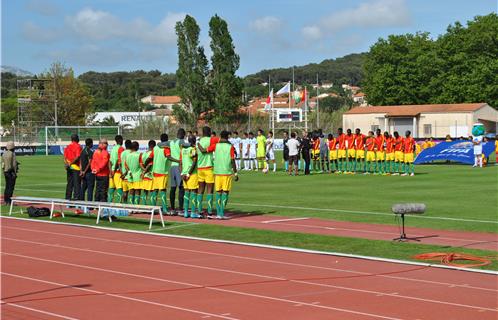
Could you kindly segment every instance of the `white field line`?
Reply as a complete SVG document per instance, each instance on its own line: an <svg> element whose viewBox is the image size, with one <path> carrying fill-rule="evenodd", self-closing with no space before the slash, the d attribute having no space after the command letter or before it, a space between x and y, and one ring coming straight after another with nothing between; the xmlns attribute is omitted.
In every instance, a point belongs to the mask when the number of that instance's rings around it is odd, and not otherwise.
<svg viewBox="0 0 498 320"><path fill-rule="evenodd" d="M482 310L497 311L496 309L463 304L437 300L404 295L387 293L385 292L352 288L312 282L303 280L295 280L253 273L247 273L219 268L213 268L192 264L188 264L173 262L165 260L147 258L114 253L103 251L88 249L83 249L60 245L45 244L37 242L10 238L2 238L5 240L15 241L37 245L85 252L90 253L97 253L105 255L116 256L130 259L141 260L149 262L153 262L171 264L176 264L192 268L198 268L205 269L217 272L228 273L232 273L246 275L278 281L285 281L303 284L333 288L348 291L365 293L377 296L379 295L399 298L400 299L405 299L445 305ZM34 257L8 253L5 254L44 261L66 263L61 261L45 259ZM174 283L190 286L199 286L192 284L177 282ZM124 272L121 274L139 276L136 274L131 274ZM73 266L83 266L81 265L69 264ZM93 267L91 268L98 270L101 268ZM154 280L151 276L147 278ZM162 279L166 281L173 282L166 279Z"/></svg>
<svg viewBox="0 0 498 320"><path fill-rule="evenodd" d="M198 223L181 222L183 223L179 225L169 226L171 227L157 228L148 230L149 232L153 232L157 231L173 229L187 227L198 225L200 224Z"/></svg>
<svg viewBox="0 0 498 320"><path fill-rule="evenodd" d="M13 303L5 302L6 301L1 301L1 304L8 305L14 307L31 311L58 318L69 320L80 320L78 319L73 317L65 316L63 315L37 309Z"/></svg>
<svg viewBox="0 0 498 320"><path fill-rule="evenodd" d="M268 220L260 222L265 224L272 223L284 222L297 221L309 219L310 218L304 217L300 218L292 218L286 219Z"/></svg>
<svg viewBox="0 0 498 320"><path fill-rule="evenodd" d="M203 254L222 257L233 258L244 260L278 264L290 266L301 267L307 269L315 269L333 271L369 276L374 276L393 279L432 284L454 287L460 287L485 291L496 292L496 290L487 288L471 286L445 282L427 280L405 277L389 275L377 275L369 273L344 269L335 268L288 262L283 261L258 258L234 255L213 252L190 249L179 248L150 244L113 239L109 239L97 237L93 237L78 235L56 232L52 232L26 228L14 227L9 227L3 226L3 228L10 229L21 230L46 234L84 239L93 240L138 246L167 250L193 253L198 254Z"/></svg>
<svg viewBox="0 0 498 320"><path fill-rule="evenodd" d="M58 225L72 226L76 227L103 230L108 231L157 236L167 238L171 238L191 240L225 244L238 245L250 247L271 249L302 253L315 254L329 256L333 256L383 262L405 265L411 265L454 270L473 273L477 273L493 275L498 275L498 271L466 268L452 266L402 260L360 255L314 250L262 244L246 242L205 238L189 236L178 235L159 233L151 233L144 231L106 227L93 225L85 225L73 223L43 220L36 220L24 218L5 216L0 216L0 219L7 219L32 222L37 223L44 223Z"/></svg>
<svg viewBox="0 0 498 320"><path fill-rule="evenodd" d="M49 281L20 275L9 273L4 272L0 272L0 273L4 275L27 280L38 282L59 286L70 287L75 289L93 293L127 300L137 302L158 306L173 309L199 314L205 316L210 316L230 320L238 320L237 318L229 317L196 310L182 307L149 301L144 300L136 298L133 298L117 294L108 293L84 288L77 287L66 284Z"/></svg>
<svg viewBox="0 0 498 320"><path fill-rule="evenodd" d="M239 206L261 207L272 208L291 209L295 210L318 211L333 212L340 213L363 214L371 215L394 216L394 214L390 213L381 212L365 211L358 211L348 210L329 208L314 208L310 207L290 206L273 205L265 204L252 204L244 203L230 202L231 204ZM452 221L465 222L488 223L493 224L498 224L498 219L497 221L489 220L483 220L464 218L456 218L440 216L411 215L411 218L438 220ZM61 191L41 189L36 189L16 188L16 190L27 191L32 191L48 193L57 194L61 194L63 193L62 189Z"/></svg>
<svg viewBox="0 0 498 320"><path fill-rule="evenodd" d="M307 306L314 308L324 309L359 315L388 320L402 320L404 319L363 312L347 309L309 303L268 296L227 289L190 284L192 286L215 291L253 297L261 299L283 302L287 304ZM115 270L110 270L82 265L67 263L49 259L44 259L2 252L2 254L14 256L29 259L43 261L57 264L68 265L83 268L89 268L103 272L123 274L134 277L141 278L162 282L172 282L172 281L165 279L129 273L119 272ZM105 293L93 290L81 288L76 288L79 289L91 291L96 293L105 294L109 296L128 298L129 297L118 295L120 294ZM166 306L166 305L160 304L138 299L133 299L141 302L150 303ZM226 317L221 315L213 315L222 318L228 319L232 319L234 318ZM21 276L19 277L35 280L40 280ZM190 309L175 307L176 308L190 311ZM17 275L8 274L8 275L17 276ZM66 284L58 284L62 286ZM205 313L203 312L195 312L198 313ZM214 314L204 314L207 315L212 315ZM41 280L45 282L49 281ZM168 307L174 307L168 305ZM1 272L3 274L7 273Z"/></svg>

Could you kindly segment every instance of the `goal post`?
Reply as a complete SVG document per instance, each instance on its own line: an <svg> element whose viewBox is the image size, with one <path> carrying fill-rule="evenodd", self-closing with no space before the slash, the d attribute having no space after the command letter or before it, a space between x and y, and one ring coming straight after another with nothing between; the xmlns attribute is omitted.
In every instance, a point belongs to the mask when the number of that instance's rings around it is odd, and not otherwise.
<svg viewBox="0 0 498 320"><path fill-rule="evenodd" d="M51 145L56 145L65 141L71 141L71 134L76 134L82 138L82 139L91 138L96 141L105 138L109 140L113 140L116 135L121 134L121 126L45 126L44 131L42 133L43 137L40 142L45 144L45 150L47 156L49 154L49 150Z"/></svg>

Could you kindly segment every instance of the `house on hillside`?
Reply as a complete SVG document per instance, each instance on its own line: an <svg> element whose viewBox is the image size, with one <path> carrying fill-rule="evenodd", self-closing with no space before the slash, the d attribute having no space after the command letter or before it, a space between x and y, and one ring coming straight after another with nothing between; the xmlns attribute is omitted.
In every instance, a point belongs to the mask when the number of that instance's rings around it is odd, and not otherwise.
<svg viewBox="0 0 498 320"><path fill-rule="evenodd" d="M155 108L164 108L170 110L172 110L174 105L182 105L180 96L164 96L150 95L141 99L141 102L144 103L152 105Z"/></svg>
<svg viewBox="0 0 498 320"><path fill-rule="evenodd" d="M360 128L362 132L374 131L378 129L391 132L397 131L403 136L406 130L410 130L415 138L432 137L444 137L448 134L453 137L467 136L471 135L472 125L476 122L480 122L484 124L487 133L496 133L498 128L498 111L485 103L464 103L460 104L438 104L416 105L382 106L377 106L355 107L343 114L343 128Z"/></svg>
<svg viewBox="0 0 498 320"><path fill-rule="evenodd" d="M365 93L361 92L357 92L359 93L353 94L352 99L353 97L353 102L358 105L363 106L367 106L366 96Z"/></svg>

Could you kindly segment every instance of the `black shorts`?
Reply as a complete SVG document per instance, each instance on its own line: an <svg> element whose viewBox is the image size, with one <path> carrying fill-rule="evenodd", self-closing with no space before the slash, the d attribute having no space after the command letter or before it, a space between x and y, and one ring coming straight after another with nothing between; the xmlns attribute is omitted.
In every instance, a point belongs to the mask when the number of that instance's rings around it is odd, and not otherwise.
<svg viewBox="0 0 498 320"><path fill-rule="evenodd" d="M289 164L290 164L298 165L298 155L292 155L294 156L289 156Z"/></svg>

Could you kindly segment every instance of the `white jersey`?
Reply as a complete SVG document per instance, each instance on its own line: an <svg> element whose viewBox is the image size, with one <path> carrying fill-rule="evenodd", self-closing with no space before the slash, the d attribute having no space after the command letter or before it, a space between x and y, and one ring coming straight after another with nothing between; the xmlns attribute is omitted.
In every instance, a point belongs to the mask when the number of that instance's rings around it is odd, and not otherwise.
<svg viewBox="0 0 498 320"><path fill-rule="evenodd" d="M274 139L272 138L267 138L266 147L266 156L267 160L275 160L274 147Z"/></svg>
<svg viewBox="0 0 498 320"><path fill-rule="evenodd" d="M229 141L235 149L236 155L239 159L241 156L241 151L240 147L241 143L241 138L239 137L232 137L234 138L230 138Z"/></svg>
<svg viewBox="0 0 498 320"><path fill-rule="evenodd" d="M248 155L248 151L247 151L249 143L249 138L244 138L241 140L242 146L242 156L245 158L247 158Z"/></svg>
<svg viewBox="0 0 498 320"><path fill-rule="evenodd" d="M474 154L474 155L478 155L482 154L482 148L483 136L474 136L472 140L472 142L478 144L474 144L473 148Z"/></svg>
<svg viewBox="0 0 498 320"><path fill-rule="evenodd" d="M249 139L250 141L250 153L256 153L256 150L257 142L256 138L251 138Z"/></svg>

